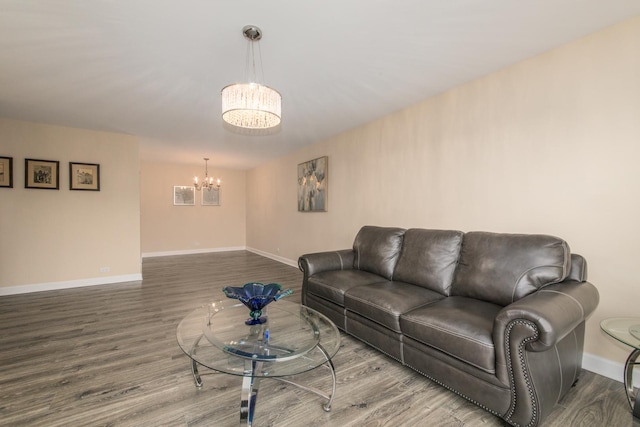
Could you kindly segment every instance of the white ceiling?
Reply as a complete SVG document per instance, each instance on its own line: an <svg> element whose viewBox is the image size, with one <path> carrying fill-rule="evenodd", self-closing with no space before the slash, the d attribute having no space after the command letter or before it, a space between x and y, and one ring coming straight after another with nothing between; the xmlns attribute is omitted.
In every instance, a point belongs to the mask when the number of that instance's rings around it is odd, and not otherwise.
<svg viewBox="0 0 640 427"><path fill-rule="evenodd" d="M136 135L146 137L140 148L142 160L194 163L211 156L210 166L245 169L327 138L514 63L636 15L640 14L640 0L225 0L0 0L0 116L18 119ZM240 136L222 128L220 90L228 84L244 80L246 43L241 30L247 23L259 26L265 35L260 43L266 84L280 91L283 98L283 130L272 136Z"/></svg>

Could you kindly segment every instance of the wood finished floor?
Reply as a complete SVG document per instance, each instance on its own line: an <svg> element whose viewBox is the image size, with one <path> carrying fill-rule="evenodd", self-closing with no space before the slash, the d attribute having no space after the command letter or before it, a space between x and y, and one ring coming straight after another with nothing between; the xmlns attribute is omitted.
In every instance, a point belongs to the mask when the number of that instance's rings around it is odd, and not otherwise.
<svg viewBox="0 0 640 427"><path fill-rule="evenodd" d="M237 286L249 281L276 282L295 290L290 300L299 301L302 274L296 269L246 251L144 259L143 281L0 297L0 426L237 426L239 422L239 403L241 378L221 374L203 375L204 386L199 391L194 387L187 356L178 348L175 336L176 326L184 315L208 300L222 299L221 287L228 285ZM472 404L343 333L341 349L334 359L339 382L331 413L324 412L318 397L281 382L266 379L261 384L254 426L503 426L503 422ZM621 384L585 370L581 379L549 417L544 426L640 426L631 416ZM317 369L304 378L310 385L327 388L331 384L325 370Z"/></svg>

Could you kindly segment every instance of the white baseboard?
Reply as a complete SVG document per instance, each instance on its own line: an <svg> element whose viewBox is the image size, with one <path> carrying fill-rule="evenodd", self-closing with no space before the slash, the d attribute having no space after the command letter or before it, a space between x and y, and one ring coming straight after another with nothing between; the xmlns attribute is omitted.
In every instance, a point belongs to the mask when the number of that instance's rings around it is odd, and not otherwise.
<svg viewBox="0 0 640 427"><path fill-rule="evenodd" d="M206 249L199 249L158 252L145 252L141 254L142 258L161 257L167 256L184 255L208 253L220 252L224 252L244 250L263 256L293 267L298 267L297 261L292 260L273 254L253 248L244 246L240 246L238 247L210 248Z"/></svg>
<svg viewBox="0 0 640 427"><path fill-rule="evenodd" d="M92 286L117 283L130 282L140 282L142 279L142 274L129 274L131 275L109 276L94 278L55 282L42 283L5 287L0 287L0 296L46 291L74 288L88 286Z"/></svg>
<svg viewBox="0 0 640 427"><path fill-rule="evenodd" d="M169 256L182 255L199 254L206 253L223 252L234 251L247 250L246 246L241 246L237 247L212 248L200 249L195 249L172 251L150 252L145 252L141 254L142 258L160 257Z"/></svg>
<svg viewBox="0 0 640 427"><path fill-rule="evenodd" d="M66 289L115 283L136 282L142 281L142 273L129 275L111 276L65 281L32 284L4 287L0 287L0 296L4 296L36 292ZM239 247L230 247L188 250L142 253L142 258L181 255L247 250L293 267L297 267L297 262L265 252L241 246Z"/></svg>
<svg viewBox="0 0 640 427"><path fill-rule="evenodd" d="M584 352L582 365L584 369L622 383L624 382L624 363L617 362ZM634 387L640 387L640 370L634 370L633 381Z"/></svg>
<svg viewBox="0 0 640 427"><path fill-rule="evenodd" d="M298 264L297 261L292 260L276 255L256 249L255 248L247 247L246 250L282 263L293 267L298 268Z"/></svg>

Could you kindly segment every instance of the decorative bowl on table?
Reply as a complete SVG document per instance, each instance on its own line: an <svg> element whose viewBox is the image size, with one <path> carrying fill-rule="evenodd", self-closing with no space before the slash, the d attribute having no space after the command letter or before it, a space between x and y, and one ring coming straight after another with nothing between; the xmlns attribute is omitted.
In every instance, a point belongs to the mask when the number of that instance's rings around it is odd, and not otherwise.
<svg viewBox="0 0 640 427"><path fill-rule="evenodd" d="M267 285L252 282L248 283L241 287L224 287L223 291L228 298L237 299L250 309L250 318L245 321L245 324L250 325L262 324L267 321L266 317L261 317L263 308L270 303L293 293L293 289L282 290L282 286L276 283L271 283Z"/></svg>

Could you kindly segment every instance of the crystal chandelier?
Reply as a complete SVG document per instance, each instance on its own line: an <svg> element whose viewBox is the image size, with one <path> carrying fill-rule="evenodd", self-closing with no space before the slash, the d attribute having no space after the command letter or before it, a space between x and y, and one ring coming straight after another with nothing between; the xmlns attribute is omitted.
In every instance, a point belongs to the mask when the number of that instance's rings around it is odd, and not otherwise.
<svg viewBox="0 0 640 427"><path fill-rule="evenodd" d="M254 45L258 45L259 67L262 76L263 76L261 55L258 42L262 37L262 31L257 27L248 24L242 31L244 36L248 41L246 63L248 83L240 83L228 85L222 89L222 117L226 127L232 130L239 130L242 134L244 130L266 130L276 128L281 124L281 96L279 92L258 82Z"/></svg>
<svg viewBox="0 0 640 427"><path fill-rule="evenodd" d="M194 177L194 186L196 190L207 189L205 190L219 189L221 186L221 180L212 178L208 176L208 168L207 163L210 158L204 158L205 162L205 176L204 180L200 183L198 181L198 177Z"/></svg>

